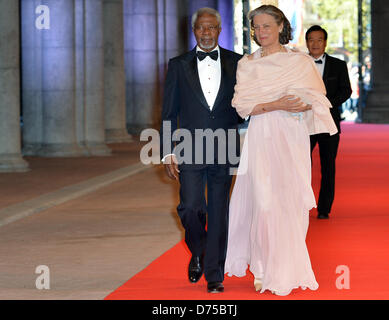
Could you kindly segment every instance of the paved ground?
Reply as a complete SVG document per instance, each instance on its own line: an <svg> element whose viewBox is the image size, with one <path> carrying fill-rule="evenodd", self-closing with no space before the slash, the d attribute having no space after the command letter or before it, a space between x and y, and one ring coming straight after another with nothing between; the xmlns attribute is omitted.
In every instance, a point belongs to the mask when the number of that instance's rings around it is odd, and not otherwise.
<svg viewBox="0 0 389 320"><path fill-rule="evenodd" d="M184 235L176 216L175 207L178 202L178 185L169 181L165 176L161 166L145 166L139 162L139 152L142 146L135 138L133 143L109 145L113 152L111 157L97 157L64 159L27 157L31 170L26 173L0 173L0 299L102 299L168 249L177 243ZM49 275L44 282L39 281L47 272L35 272L38 266L48 266ZM40 283L48 284L50 289L37 289Z"/></svg>

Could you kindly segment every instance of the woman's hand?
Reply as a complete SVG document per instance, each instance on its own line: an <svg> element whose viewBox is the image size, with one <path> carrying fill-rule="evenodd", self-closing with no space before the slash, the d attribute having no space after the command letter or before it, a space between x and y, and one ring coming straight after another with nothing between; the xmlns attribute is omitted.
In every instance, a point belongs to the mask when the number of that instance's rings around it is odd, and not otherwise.
<svg viewBox="0 0 389 320"><path fill-rule="evenodd" d="M268 112L279 110L282 110L293 113L302 112L312 109L312 105L303 103L301 99L293 95L286 95L279 99L268 103L258 104L255 106L250 114L252 116L262 114Z"/></svg>
<svg viewBox="0 0 389 320"><path fill-rule="evenodd" d="M312 106L309 104L305 104L300 98L293 95L286 95L281 98L274 103L278 105L280 110L282 110L293 113L302 112L312 109Z"/></svg>

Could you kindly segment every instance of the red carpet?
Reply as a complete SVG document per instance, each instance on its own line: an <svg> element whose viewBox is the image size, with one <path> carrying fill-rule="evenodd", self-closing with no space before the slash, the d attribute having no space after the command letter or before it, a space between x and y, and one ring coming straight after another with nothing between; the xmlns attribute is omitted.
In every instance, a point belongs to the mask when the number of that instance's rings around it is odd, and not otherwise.
<svg viewBox="0 0 389 320"><path fill-rule="evenodd" d="M109 300L205 300L216 299L221 300L308 299L389 299L389 133L389 125L378 125L343 123L337 163L336 196L330 220L318 220L316 211L312 209L307 242L313 268L320 288L315 291L296 289L287 297L274 296L268 291L262 294L256 293L253 288L253 279L250 272L245 278L225 277L225 292L221 294L207 294L204 277L196 284L190 284L187 279L187 267L190 255L183 242L179 243L150 264L147 268L140 272L105 298ZM320 176L320 165L316 148L313 163L313 184L315 193L317 196ZM350 289L337 289L337 278L345 276L344 269L336 273L337 266L348 266ZM339 278L338 284L346 283Z"/></svg>

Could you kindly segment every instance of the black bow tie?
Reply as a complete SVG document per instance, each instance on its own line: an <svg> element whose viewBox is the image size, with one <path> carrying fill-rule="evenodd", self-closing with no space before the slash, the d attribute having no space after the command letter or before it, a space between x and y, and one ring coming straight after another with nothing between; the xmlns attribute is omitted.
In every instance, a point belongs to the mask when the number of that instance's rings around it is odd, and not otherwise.
<svg viewBox="0 0 389 320"><path fill-rule="evenodd" d="M211 52L209 52L197 51L196 54L199 60L201 61L207 57L205 56L209 56L209 57L216 61L218 58L218 52L219 51L215 50Z"/></svg>
<svg viewBox="0 0 389 320"><path fill-rule="evenodd" d="M315 63L320 64L324 63L323 62L322 60L315 60Z"/></svg>

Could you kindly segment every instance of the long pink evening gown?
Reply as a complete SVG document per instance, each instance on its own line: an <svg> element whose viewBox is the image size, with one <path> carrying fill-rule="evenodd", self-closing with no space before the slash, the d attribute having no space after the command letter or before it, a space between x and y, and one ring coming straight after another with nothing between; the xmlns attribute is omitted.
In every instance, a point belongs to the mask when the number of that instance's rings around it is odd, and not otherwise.
<svg viewBox="0 0 389 320"><path fill-rule="evenodd" d="M330 104L325 95L324 85L311 57L302 53L289 50L261 58L258 50L254 55L253 61L244 56L239 63L234 97L232 104L242 117L246 117L256 104L273 101L287 94L295 94L313 106L311 111L300 114L293 114L283 111L274 111L251 117L243 146L238 173L230 201L228 244L225 271L230 276L245 277L248 266L255 278L262 278L262 292L269 290L278 295L287 295L295 288L301 287L316 290L318 285L313 272L305 240L309 222L309 210L316 206L315 199L311 186L310 134L315 133L328 132L333 135L337 130L329 112Z"/></svg>

